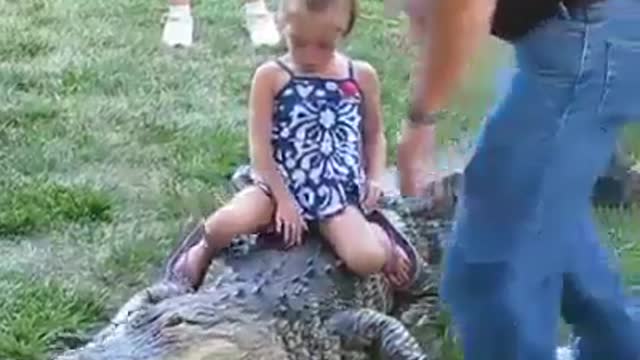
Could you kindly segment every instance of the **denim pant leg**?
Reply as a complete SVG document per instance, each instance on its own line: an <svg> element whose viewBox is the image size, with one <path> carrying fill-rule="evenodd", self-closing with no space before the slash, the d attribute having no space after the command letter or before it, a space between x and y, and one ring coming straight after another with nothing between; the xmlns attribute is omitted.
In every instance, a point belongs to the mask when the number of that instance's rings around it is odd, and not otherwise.
<svg viewBox="0 0 640 360"><path fill-rule="evenodd" d="M459 334L466 360L554 360L562 290L562 264L567 255L566 248L554 238L555 233L540 235L539 229L545 209L542 204L549 168L557 154L557 134L562 131L564 109L570 100L582 48L579 40L567 39L568 47L561 39L555 44L546 40L557 38L554 28L543 28L515 46L518 66L507 86L503 88L506 92L486 121L474 153L466 168L452 239L445 254L441 294ZM585 198L591 190L586 185Z"/></svg>
<svg viewBox="0 0 640 360"><path fill-rule="evenodd" d="M557 326L560 313L560 298L562 289L562 276L558 274L550 274L542 278L532 279L517 279L517 272L509 262L469 262L458 249L452 247L447 254L445 282L449 284L445 297L466 360L555 360L555 344L557 337Z"/></svg>
<svg viewBox="0 0 640 360"><path fill-rule="evenodd" d="M586 216L581 226L581 233L582 237L573 250L573 259L564 276L562 307L562 314L566 321L573 326L574 333L578 339L578 359L584 360L631 359L640 359L640 334L630 315L625 311L625 298L623 288L619 274L612 267L610 257L600 243L596 229L592 220Z"/></svg>
<svg viewBox="0 0 640 360"><path fill-rule="evenodd" d="M640 359L640 337L639 324L634 322L625 310L625 299L622 285L619 276L608 264L606 253L598 241L597 231L591 219L586 216L583 225L582 239L577 239L577 245L574 249L575 259L566 276L563 297L563 313L566 320L574 325L574 331L578 338L579 360ZM593 48L601 48L602 67L604 81L597 106L597 114L606 128L620 128L630 122L640 121L640 102L637 97L640 92L640 9L640 0L611 0L606 7L607 23L601 30L604 33L600 43L594 43Z"/></svg>
<svg viewBox="0 0 640 360"><path fill-rule="evenodd" d="M560 15L515 45L518 65L516 77L505 89L507 93L485 125L476 152L466 168L460 207L457 211L453 242L446 254L442 285L442 299L449 305L463 344L466 359L495 360L553 359L559 303L564 300L564 313L570 315L582 335L583 354L615 348L625 357L635 350L628 340L635 337L624 312L620 285L612 271L602 264L595 263L599 249L590 217L581 215L589 210L588 198L597 176L603 172L614 147L616 130L631 119L640 118L640 104L629 101L631 96L640 93L640 73L633 68L640 64L640 49L637 38L639 17L630 16L635 12L593 9L596 18L609 11L612 20L582 18L573 13ZM591 334L605 323L617 328L599 344ZM580 308L592 311L590 315L575 310ZM637 6L640 0L624 0ZM575 225L585 218L583 228ZM579 301L591 295L590 301ZM616 5L622 0L610 0ZM575 254L575 261L567 260Z"/></svg>
<svg viewBox="0 0 640 360"><path fill-rule="evenodd" d="M604 43L604 73L605 81L598 108L598 115L605 119L611 126L622 126L628 123L640 121L640 102L637 95L640 91L640 72L638 66L640 62L640 14L640 0L610 0L607 13L609 19L604 29L607 33Z"/></svg>

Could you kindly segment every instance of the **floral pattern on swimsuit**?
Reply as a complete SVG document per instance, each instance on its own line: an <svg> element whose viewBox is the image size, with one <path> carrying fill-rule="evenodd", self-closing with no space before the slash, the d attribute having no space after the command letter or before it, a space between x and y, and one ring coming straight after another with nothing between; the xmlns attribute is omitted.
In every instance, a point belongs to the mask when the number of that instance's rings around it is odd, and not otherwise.
<svg viewBox="0 0 640 360"><path fill-rule="evenodd" d="M363 195L364 173L362 161L362 111L363 97L359 87L353 76L353 65L349 63L349 77L341 79L332 79L296 75L283 64L279 62L290 74L290 80L278 94L274 105L272 139L273 153L274 158L289 190L294 197L301 210L303 217L308 220L320 220L339 213L350 204L359 207Z"/></svg>

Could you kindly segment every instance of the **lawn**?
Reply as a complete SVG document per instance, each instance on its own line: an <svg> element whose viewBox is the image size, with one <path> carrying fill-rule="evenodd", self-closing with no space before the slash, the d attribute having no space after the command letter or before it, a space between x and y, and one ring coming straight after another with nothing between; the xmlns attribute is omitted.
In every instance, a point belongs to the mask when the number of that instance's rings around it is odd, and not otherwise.
<svg viewBox="0 0 640 360"><path fill-rule="evenodd" d="M169 50L160 45L161 19L166 7L165 1L131 0L91 1L63 0L0 0L4 20L0 22L0 255L0 359L43 360L50 351L82 342L87 333L100 326L123 300L152 277L188 217L204 215L228 196L225 180L237 165L247 161L246 124L248 87L253 68L272 53L254 50L242 28L239 1L206 1L197 4L198 41L194 49ZM347 48L353 56L366 59L378 69L382 80L384 110L392 157L397 130L406 108L410 60L402 21L383 18L381 0L364 0L362 14ZM440 141L447 145L472 137L493 96L495 73L506 53L498 43L489 43L474 63L469 79L451 107L457 113L441 126ZM640 229L636 211L602 210L603 232L620 254L628 282L640 282L640 250L634 236ZM629 135L631 148L640 152L640 142Z"/></svg>

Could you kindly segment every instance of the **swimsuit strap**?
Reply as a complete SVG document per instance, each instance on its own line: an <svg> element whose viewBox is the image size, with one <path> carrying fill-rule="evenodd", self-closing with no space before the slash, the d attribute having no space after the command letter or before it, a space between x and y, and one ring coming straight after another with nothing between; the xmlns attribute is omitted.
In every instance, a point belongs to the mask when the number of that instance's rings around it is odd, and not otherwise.
<svg viewBox="0 0 640 360"><path fill-rule="evenodd" d="M355 72L353 62L350 58L348 61L348 76L350 80L355 80Z"/></svg>
<svg viewBox="0 0 640 360"><path fill-rule="evenodd" d="M276 59L275 61L277 65L278 65L289 74L292 78L296 76L295 75L292 69L288 66L280 59Z"/></svg>

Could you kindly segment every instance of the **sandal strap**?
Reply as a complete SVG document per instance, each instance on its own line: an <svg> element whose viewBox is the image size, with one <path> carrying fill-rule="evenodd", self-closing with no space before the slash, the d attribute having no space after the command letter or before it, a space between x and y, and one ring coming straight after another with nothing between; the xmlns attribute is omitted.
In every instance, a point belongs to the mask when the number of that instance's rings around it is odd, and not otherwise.
<svg viewBox="0 0 640 360"><path fill-rule="evenodd" d="M181 268L185 266L188 262L189 251L198 244L199 244L204 237L206 232L203 221L199 221L196 225L179 243L172 251L165 265L165 280L172 282L178 283L182 285L189 284L194 291L200 287L204 279L208 266L201 271L201 274L198 274L199 280L197 279L191 279L188 275L184 273L183 269L176 269L176 267L180 262L182 263Z"/></svg>
<svg viewBox="0 0 640 360"><path fill-rule="evenodd" d="M175 248L171 252L165 264L165 269L169 270L173 268L183 253L187 251L198 243L205 233L204 224L202 220L197 222L189 232L184 236L182 238Z"/></svg>
<svg viewBox="0 0 640 360"><path fill-rule="evenodd" d="M383 228L384 232L386 236L383 241L383 245L385 250L385 262L382 269L383 273L389 273L393 271L397 267L399 254L397 246L386 229Z"/></svg>
<svg viewBox="0 0 640 360"><path fill-rule="evenodd" d="M393 263L393 267L397 265L400 249L405 253L411 263L412 270L407 283L400 286L398 290L406 290L412 286L421 272L422 263L421 263L419 254L413 245L407 240L405 235L391 223L385 214L380 210L374 210L367 216L368 220L379 225L383 229L387 236L387 240L391 247L393 256L389 258L382 271L388 274L390 270L389 268ZM401 245L398 241L403 242L406 246Z"/></svg>

